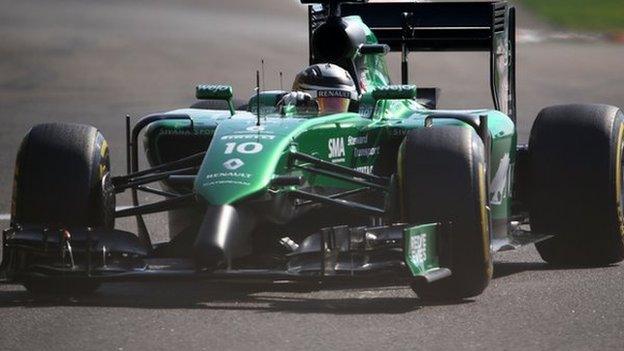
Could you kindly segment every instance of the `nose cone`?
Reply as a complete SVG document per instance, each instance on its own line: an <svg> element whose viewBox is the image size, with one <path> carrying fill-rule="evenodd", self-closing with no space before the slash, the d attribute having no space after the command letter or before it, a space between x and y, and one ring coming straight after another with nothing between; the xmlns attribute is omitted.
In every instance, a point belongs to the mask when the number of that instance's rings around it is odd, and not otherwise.
<svg viewBox="0 0 624 351"><path fill-rule="evenodd" d="M237 209L232 206L226 205L221 206L208 206L204 219L194 244L193 253L195 264L198 269L205 269L212 270L230 267L232 259L241 257L251 252L251 242L249 232L243 224L244 220Z"/></svg>

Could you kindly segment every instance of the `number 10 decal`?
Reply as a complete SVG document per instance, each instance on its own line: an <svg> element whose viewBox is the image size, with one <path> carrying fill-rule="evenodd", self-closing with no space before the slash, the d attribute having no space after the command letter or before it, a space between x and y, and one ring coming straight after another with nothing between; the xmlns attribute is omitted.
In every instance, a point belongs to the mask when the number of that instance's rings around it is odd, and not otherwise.
<svg viewBox="0 0 624 351"><path fill-rule="evenodd" d="M242 154L253 154L261 152L263 148L262 144L255 142L247 142L239 144L233 142L229 142L231 143L226 143L226 149L224 154L231 154L235 151Z"/></svg>

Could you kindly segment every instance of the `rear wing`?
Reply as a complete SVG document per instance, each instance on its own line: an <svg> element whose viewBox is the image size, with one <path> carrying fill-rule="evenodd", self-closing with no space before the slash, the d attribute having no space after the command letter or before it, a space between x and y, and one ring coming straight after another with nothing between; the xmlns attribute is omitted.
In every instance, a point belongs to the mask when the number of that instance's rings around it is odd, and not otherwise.
<svg viewBox="0 0 624 351"><path fill-rule="evenodd" d="M515 8L508 5L507 1L441 2L406 3L386 2L364 3L345 3L341 5L341 16L357 15L361 17L364 23L372 29L381 44L387 44L393 51L402 52L402 80L406 85L408 76L407 57L410 52L429 51L478 51L490 53L490 75L492 94L495 108L508 115L515 121L516 117L515 78ZM326 20L328 11L327 5L314 5L309 7L309 25L310 35Z"/></svg>

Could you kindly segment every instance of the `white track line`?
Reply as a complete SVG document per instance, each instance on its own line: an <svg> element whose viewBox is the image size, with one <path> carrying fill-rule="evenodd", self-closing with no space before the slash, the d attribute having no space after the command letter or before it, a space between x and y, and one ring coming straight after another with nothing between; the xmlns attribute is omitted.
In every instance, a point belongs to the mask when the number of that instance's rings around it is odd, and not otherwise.
<svg viewBox="0 0 624 351"><path fill-rule="evenodd" d="M558 32L537 30L521 28L518 29L517 38L518 43L537 43L551 41L571 41L592 42L604 39L603 36L590 34L567 32Z"/></svg>

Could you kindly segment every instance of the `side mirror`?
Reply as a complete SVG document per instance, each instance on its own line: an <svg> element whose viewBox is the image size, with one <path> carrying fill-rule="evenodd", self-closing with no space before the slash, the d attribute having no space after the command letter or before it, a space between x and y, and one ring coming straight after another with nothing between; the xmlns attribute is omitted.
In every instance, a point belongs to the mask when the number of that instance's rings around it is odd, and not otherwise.
<svg viewBox="0 0 624 351"><path fill-rule="evenodd" d="M377 88L372 92L372 96L375 101L384 100L396 100L415 99L417 95L417 87L413 85L390 85L386 86Z"/></svg>
<svg viewBox="0 0 624 351"><path fill-rule="evenodd" d="M232 99L233 99L233 87L226 85L198 85L196 88L196 98L200 100L218 100L227 101L228 105L231 115L235 115L235 110Z"/></svg>
<svg viewBox="0 0 624 351"><path fill-rule="evenodd" d="M371 112L370 118L373 118L376 112L378 103L381 100L412 100L416 99L417 89L415 85L390 85L386 86L379 87L372 91L371 95L375 103L373 108Z"/></svg>

